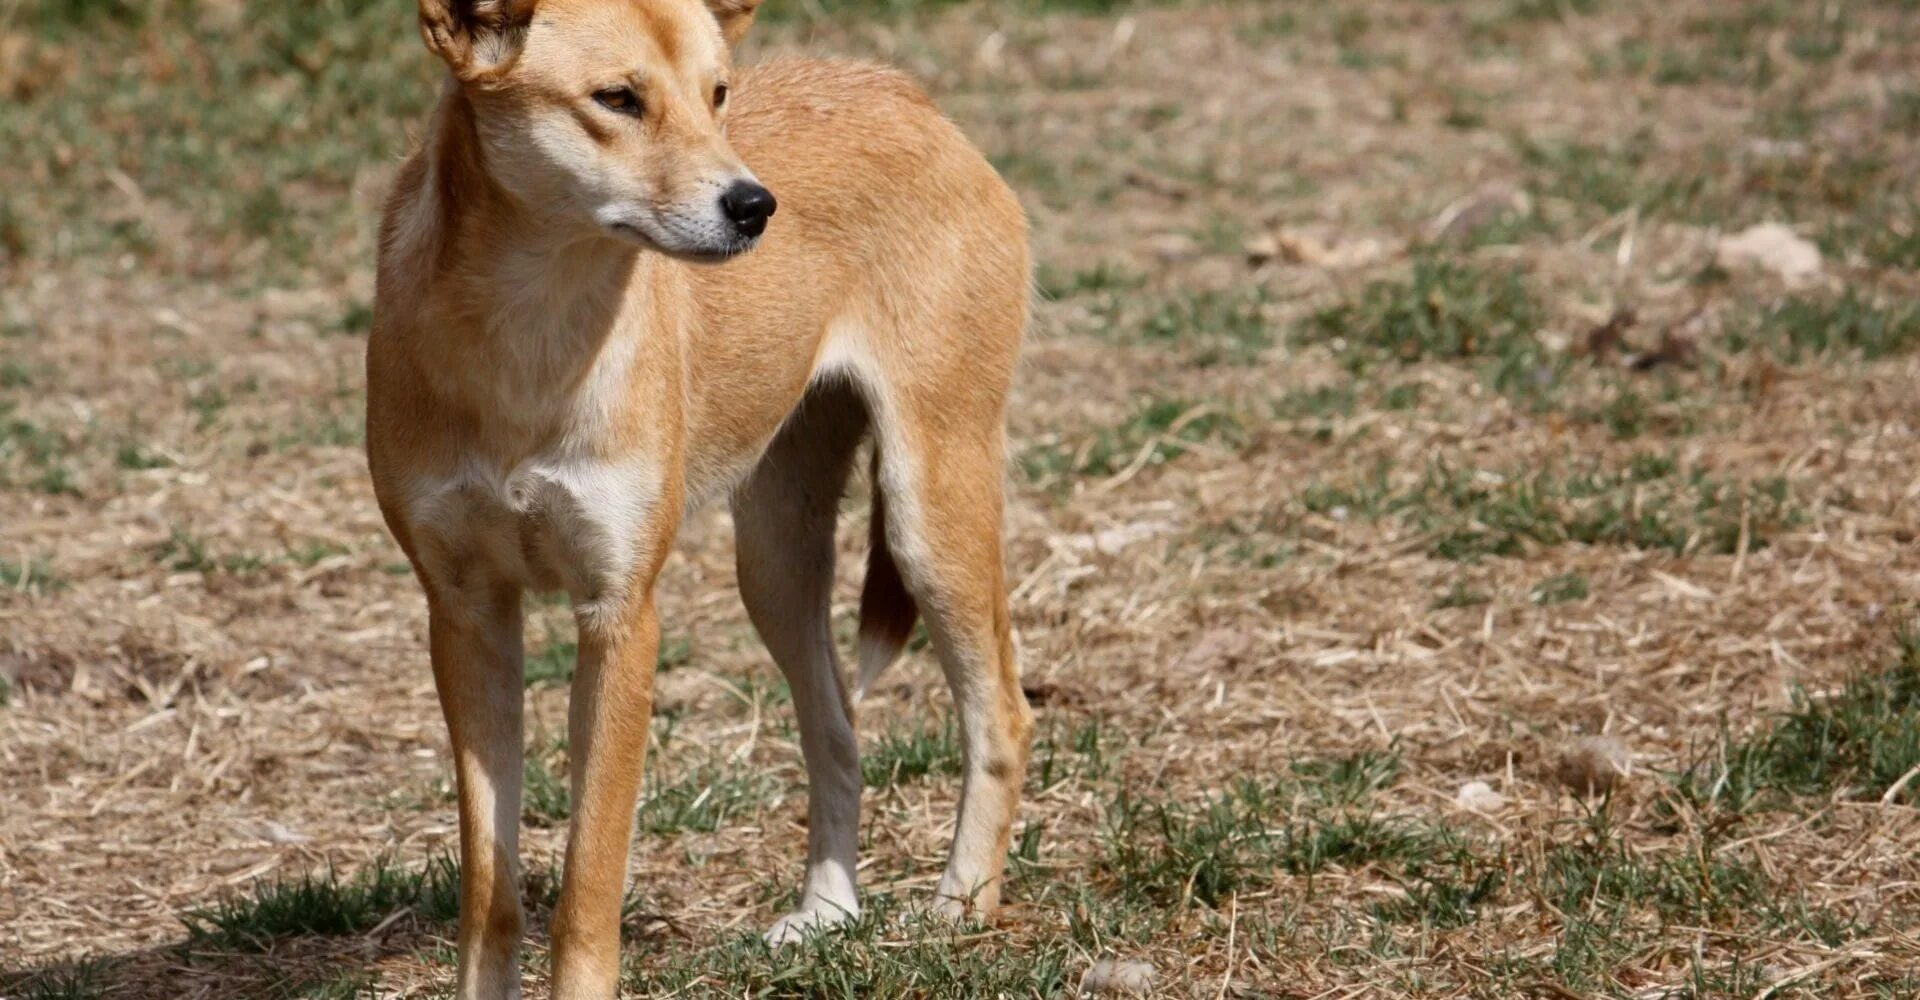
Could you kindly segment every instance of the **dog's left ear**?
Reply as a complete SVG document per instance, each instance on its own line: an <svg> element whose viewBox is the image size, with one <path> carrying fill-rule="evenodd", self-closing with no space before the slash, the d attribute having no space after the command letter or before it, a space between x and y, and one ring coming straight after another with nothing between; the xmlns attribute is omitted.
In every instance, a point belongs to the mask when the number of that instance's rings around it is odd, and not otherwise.
<svg viewBox="0 0 1920 1000"><path fill-rule="evenodd" d="M751 25L762 0L706 0L706 4L718 21L728 46L736 45Z"/></svg>

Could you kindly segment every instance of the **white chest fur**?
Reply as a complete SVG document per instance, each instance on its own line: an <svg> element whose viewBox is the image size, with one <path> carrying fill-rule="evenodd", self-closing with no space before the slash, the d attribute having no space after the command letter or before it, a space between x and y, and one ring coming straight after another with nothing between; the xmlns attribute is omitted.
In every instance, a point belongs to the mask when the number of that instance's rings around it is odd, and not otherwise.
<svg viewBox="0 0 1920 1000"><path fill-rule="evenodd" d="M415 482L406 511L423 565L439 591L451 598L482 602L502 583L538 591L565 590L582 606L606 606L620 603L646 547L646 523L661 502L661 479L656 463L643 456L612 462L580 456L544 455L505 470L471 459L454 475Z"/></svg>

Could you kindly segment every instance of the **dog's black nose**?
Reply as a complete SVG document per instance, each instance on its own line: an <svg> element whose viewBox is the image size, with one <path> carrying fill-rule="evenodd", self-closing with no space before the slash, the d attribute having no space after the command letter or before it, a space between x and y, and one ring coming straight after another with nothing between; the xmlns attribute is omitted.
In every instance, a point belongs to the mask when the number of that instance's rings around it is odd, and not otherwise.
<svg viewBox="0 0 1920 1000"><path fill-rule="evenodd" d="M760 184L745 180L734 182L722 195L720 201L722 209L739 235L749 238L757 237L765 230L769 217L775 213L777 204L773 194Z"/></svg>

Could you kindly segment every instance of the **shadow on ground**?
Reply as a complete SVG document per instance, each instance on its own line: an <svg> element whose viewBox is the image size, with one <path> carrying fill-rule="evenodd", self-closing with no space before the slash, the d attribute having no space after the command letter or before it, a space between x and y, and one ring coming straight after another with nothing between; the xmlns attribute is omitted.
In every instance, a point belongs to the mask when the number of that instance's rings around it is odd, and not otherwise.
<svg viewBox="0 0 1920 1000"><path fill-rule="evenodd" d="M129 953L92 956L29 969L0 972L0 998L7 1000L316 1000L349 1000L366 994L376 983L375 967L387 960L416 953L435 944L430 934L411 926L393 931L347 937L317 937L277 941L264 950L238 951L190 938Z"/></svg>

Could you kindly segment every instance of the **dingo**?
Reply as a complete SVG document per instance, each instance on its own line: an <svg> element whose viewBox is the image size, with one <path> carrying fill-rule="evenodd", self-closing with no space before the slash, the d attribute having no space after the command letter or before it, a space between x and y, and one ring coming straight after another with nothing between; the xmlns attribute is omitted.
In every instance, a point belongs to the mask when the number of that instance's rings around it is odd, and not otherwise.
<svg viewBox="0 0 1920 1000"><path fill-rule="evenodd" d="M581 635L569 715L573 817L552 933L552 992L560 1000L612 997L617 984L620 909L648 729L658 633L653 585L685 511L718 494L731 498L742 596L750 617L791 686L810 787L807 863L798 907L767 931L775 943L854 916L860 775L850 709L923 617L957 705L965 764L956 835L932 908L953 917L995 906L1032 728L1012 654L1001 548L1005 400L1028 310L1029 266L1022 209L988 163L904 76L868 65L799 61L733 71L729 50L749 26L759 0L419 0L422 37L452 72L420 151L405 164L383 217L375 324L368 352L368 454L380 507L428 595L431 662L450 735L459 794L461 880L458 997L515 997L521 924L516 868L522 758L522 589L568 591ZM828 622L836 508L860 442L875 439L871 553L861 602L858 680L848 698Z"/></svg>

